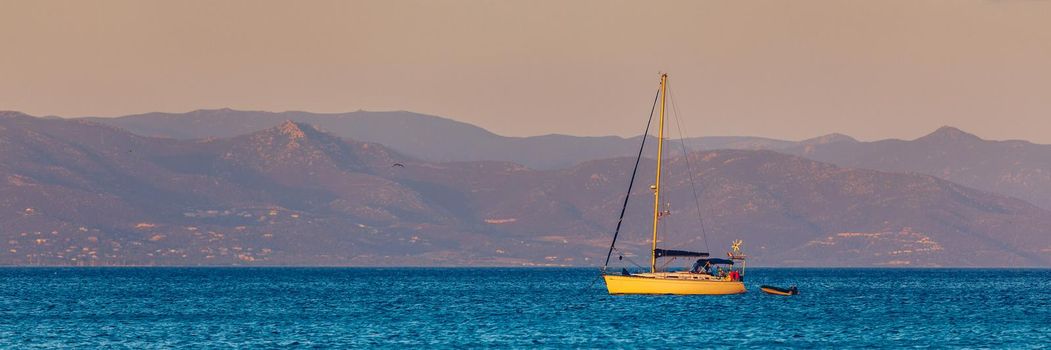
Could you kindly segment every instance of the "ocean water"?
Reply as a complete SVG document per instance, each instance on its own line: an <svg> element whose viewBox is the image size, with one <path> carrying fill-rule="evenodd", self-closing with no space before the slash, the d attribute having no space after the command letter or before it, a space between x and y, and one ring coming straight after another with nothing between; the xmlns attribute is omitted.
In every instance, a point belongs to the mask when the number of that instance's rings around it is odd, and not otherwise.
<svg viewBox="0 0 1051 350"><path fill-rule="evenodd" d="M0 268L0 348L460 348L483 347L536 348L800 348L894 347L1045 348L1051 346L1051 270L993 269L749 269L746 279L748 294L729 296L608 296L601 281L588 285L598 276L595 269L521 268ZM791 297L772 296L759 292L760 284L799 285L800 295Z"/></svg>

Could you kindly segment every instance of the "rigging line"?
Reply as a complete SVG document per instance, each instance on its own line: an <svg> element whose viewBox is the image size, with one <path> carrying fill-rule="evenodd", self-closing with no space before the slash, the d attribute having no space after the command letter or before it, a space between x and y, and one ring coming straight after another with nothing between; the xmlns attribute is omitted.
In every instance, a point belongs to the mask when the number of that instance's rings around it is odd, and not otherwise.
<svg viewBox="0 0 1051 350"><path fill-rule="evenodd" d="M589 284L587 288L585 288L585 291L588 290L592 289L595 283L602 277L601 273L600 275L596 276Z"/></svg>
<svg viewBox="0 0 1051 350"><path fill-rule="evenodd" d="M641 144L629 184L618 220L612 242L603 266L602 272L605 273L619 233L627 207L631 192L637 173L640 162L642 158L643 152L653 118L653 116L660 93L660 89L658 89L656 93L644 134L642 136Z"/></svg>
<svg viewBox="0 0 1051 350"><path fill-rule="evenodd" d="M693 175L693 171L689 159L689 154L685 145L685 136L682 130L681 119L673 92L669 94L670 100L671 98L672 109L676 117L675 120L680 139L680 143L682 147L686 164L692 191L696 206L698 219L700 226L703 240L705 244L705 248L708 253L710 249L707 238L706 229L702 213L695 183Z"/></svg>
<svg viewBox="0 0 1051 350"><path fill-rule="evenodd" d="M664 243L664 248L683 249L693 240L681 241L676 244L670 244L673 240L671 235L681 235L681 232L670 230L671 222L679 222L679 221L671 219L672 215L671 204L671 195L664 196L669 192L664 191L664 188L670 188L673 184L670 179L674 179L678 173L670 160L666 160L666 166L662 169L661 178L661 183L666 185L662 187L662 197L666 200L662 203L661 216L661 221L667 223L660 226L658 233L658 242ZM677 112L673 109L668 109L668 119L678 118ZM669 100L673 95L669 82L667 87ZM669 152L674 152L674 148L669 148Z"/></svg>
<svg viewBox="0 0 1051 350"><path fill-rule="evenodd" d="M618 249L616 249L616 250L624 260L626 260L637 268L640 269L644 269L644 267L633 260L629 257L624 257L623 252Z"/></svg>
<svg viewBox="0 0 1051 350"><path fill-rule="evenodd" d="M675 119L677 124L680 117L673 100L674 92L670 86L670 78L666 88L671 105L672 108L668 110L668 119ZM671 182L665 182L666 179L674 178L677 170L669 162L668 166L662 170L662 183L667 183L671 186ZM693 238L673 245L665 245L665 247L672 248L684 248L697 239ZM673 233L666 228L670 225L662 225L659 233L665 237L664 243L666 243L670 240L666 239ZM666 200L664 208L667 212L671 217L670 200ZM680 143L683 143L683 136L680 127L679 134ZM689 154L684 150L682 156L686 157ZM673 149L669 149L669 152L673 152ZM687 168L687 172L689 172L690 168Z"/></svg>
<svg viewBox="0 0 1051 350"><path fill-rule="evenodd" d="M664 261L662 267L661 265L661 270L664 271L668 271L668 266L671 266L672 264L676 259L677 258L673 257L669 259L666 259L666 261Z"/></svg>

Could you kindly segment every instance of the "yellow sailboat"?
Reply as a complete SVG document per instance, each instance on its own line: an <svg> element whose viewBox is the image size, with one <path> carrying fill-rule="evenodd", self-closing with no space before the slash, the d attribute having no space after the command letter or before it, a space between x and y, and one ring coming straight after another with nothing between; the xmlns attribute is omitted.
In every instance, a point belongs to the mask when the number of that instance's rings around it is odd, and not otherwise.
<svg viewBox="0 0 1051 350"><path fill-rule="evenodd" d="M745 256L740 251L741 240L734 242L727 259L710 258L708 253L680 250L661 249L657 247L659 227L662 215L660 208L661 180L661 172L664 137L665 107L667 102L667 74L661 74L659 95L660 99L660 108L658 128L656 177L655 184L650 187L654 192L652 231L652 241L649 272L637 273L630 273L625 269L619 274L607 273L610 257L614 250L627 205L628 196L626 196L624 204L603 270L603 278L610 294L663 294L686 295L720 295L745 293L746 289L743 282ZM698 258L689 270L663 271L658 266L658 259L676 259L678 258ZM629 188L629 195L637 173L639 161L643 157L641 147ZM645 136L642 147L645 148ZM646 135L650 126L648 122Z"/></svg>

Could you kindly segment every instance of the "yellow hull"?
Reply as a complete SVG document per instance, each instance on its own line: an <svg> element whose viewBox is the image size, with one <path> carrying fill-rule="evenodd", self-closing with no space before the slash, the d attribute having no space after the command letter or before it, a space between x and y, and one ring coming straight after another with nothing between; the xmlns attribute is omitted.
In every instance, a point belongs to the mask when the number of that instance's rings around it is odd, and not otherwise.
<svg viewBox="0 0 1051 350"><path fill-rule="evenodd" d="M684 295L724 295L745 293L746 289L743 282L712 278L706 275L694 276L699 278L687 277L696 274L659 274L653 275L644 274L631 276L613 275L603 275L609 294L661 294Z"/></svg>

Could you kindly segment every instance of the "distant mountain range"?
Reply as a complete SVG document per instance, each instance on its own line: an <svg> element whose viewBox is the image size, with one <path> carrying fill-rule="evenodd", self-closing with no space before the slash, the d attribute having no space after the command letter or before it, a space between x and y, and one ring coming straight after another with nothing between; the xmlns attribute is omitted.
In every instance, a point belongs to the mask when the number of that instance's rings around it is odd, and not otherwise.
<svg viewBox="0 0 1051 350"><path fill-rule="evenodd" d="M567 168L584 161L635 155L641 141L640 137L581 137L562 135L550 135L530 137L503 137L475 126L439 117L407 112L357 112L338 114L318 114L302 112L275 113L221 109L196 111L182 114L152 113L115 118L88 118L91 120L117 126L138 134L183 139L230 137L262 130L286 120L308 123L340 137L382 144L404 154L431 161L468 161L491 160L512 162L542 170ZM891 140L861 142L843 134L831 134L800 141L789 141L755 137L723 136L688 138L682 143L691 151L721 149L772 150L848 167L894 172L913 172L931 175L972 187L1023 199L1047 209L1051 209L1051 145L1039 145L1024 141L988 141L951 127L945 127L917 140Z"/></svg>
<svg viewBox="0 0 1051 350"><path fill-rule="evenodd" d="M373 112L363 111L334 114L322 114L292 111L281 113L219 109L215 110L200 110L182 114L162 113L150 113L114 118L84 118L90 120L119 127L140 135L187 139L232 137L262 130L287 120L310 124L337 136L367 142L381 143L399 152L430 161L509 161L540 170L567 168L583 161L631 155L638 151L641 137L625 138L613 136L599 137L584 137L555 134L529 137L508 137L498 135L476 126L440 117L401 111L393 112ZM797 143L756 137L704 137L687 139L686 144L692 149L777 149L791 146Z"/></svg>
<svg viewBox="0 0 1051 350"><path fill-rule="evenodd" d="M914 140L886 140L871 142L859 142L852 139L842 139L830 142L799 145L778 149L779 151L848 167L866 168L890 172L916 172L935 176L971 187L1023 199L1044 208L1051 208L1051 145L1041 145L1019 140L999 141L986 140L952 127L943 127L930 134Z"/></svg>
<svg viewBox="0 0 1051 350"><path fill-rule="evenodd" d="M357 141L306 123L281 120L242 135L204 139L146 137L88 120L44 119L5 111L0 117L0 207L0 264L278 265L596 265L603 259L634 162L630 156L587 160L570 167L536 170L508 161L437 161L372 142ZM755 265L800 266L1051 266L1051 212L1017 199L967 187L928 175L847 168L766 150L697 151L668 160L666 197L671 204L662 246L723 252L731 239L743 239ZM618 262L626 265L646 254L651 174L649 169L633 189ZM735 139L758 147L800 152L856 141L831 137L804 142L815 147L795 149L775 140ZM427 137L440 149L443 129L432 125L430 135L420 125L401 128L406 137ZM205 118L196 129L222 129L222 123L209 127ZM117 120L134 124L138 116ZM428 117L396 112L411 119ZM347 129L369 129L349 123ZM373 137L386 131L371 130ZM643 170L654 166L645 160Z"/></svg>

